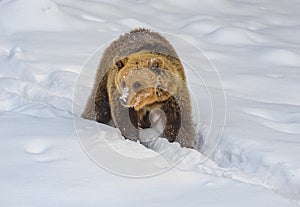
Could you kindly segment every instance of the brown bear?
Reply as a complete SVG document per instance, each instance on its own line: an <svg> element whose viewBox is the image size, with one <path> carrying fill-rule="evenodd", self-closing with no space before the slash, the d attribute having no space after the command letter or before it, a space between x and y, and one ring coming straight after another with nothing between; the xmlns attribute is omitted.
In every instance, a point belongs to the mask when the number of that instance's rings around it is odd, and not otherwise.
<svg viewBox="0 0 300 207"><path fill-rule="evenodd" d="M145 29L135 29L121 36L116 40L105 50L99 66L93 88L82 116L84 118L107 124L111 124L119 129L124 137L131 140L140 140L140 130L151 128L160 120L164 125L161 136L167 138L171 142L177 141L182 147L192 147L195 139L195 131L192 120L191 109L191 102L186 82L186 78L183 67L179 58L175 51L168 41L158 33Z"/></svg>

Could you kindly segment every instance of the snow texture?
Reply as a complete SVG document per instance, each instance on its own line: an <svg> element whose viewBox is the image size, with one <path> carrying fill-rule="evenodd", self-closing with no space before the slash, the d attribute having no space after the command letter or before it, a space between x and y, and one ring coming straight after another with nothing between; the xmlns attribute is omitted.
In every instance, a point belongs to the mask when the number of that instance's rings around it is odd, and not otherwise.
<svg viewBox="0 0 300 207"><path fill-rule="evenodd" d="M120 1L68 0L1 0L0 5L0 135L1 142L0 206L203 206L272 206L276 207L299 206L300 202L300 45L300 2L296 0L261 1L227 0L200 1L194 0L183 1L175 0L155 1L133 0ZM81 119L80 115L92 87L97 66L104 48L121 34L137 27L145 27L162 33L174 46L185 67L192 98L195 123L199 129L198 133L206 138L217 129L210 127L210 123L221 108L210 108L210 92L226 95L226 116L223 132L219 142L207 139L202 151L181 148L177 143L169 143L164 139L148 140L143 144L125 140L116 128ZM148 164L142 161L156 157L155 167L163 172L149 177ZM105 156L106 166L100 167L89 157L98 150ZM118 152L120 159L134 158L138 164L126 163L105 154L108 149ZM81 134L93 143L89 152L82 148L83 142L77 139ZM120 167L129 175L146 175L135 179L110 170ZM217 86L214 81L215 75L208 69L213 66L216 70L222 84ZM145 131L141 135L147 138L154 132ZM200 49L205 55L198 55ZM195 52L190 45L199 50ZM200 74L201 81L195 74ZM185 41L177 41L179 37ZM212 147L211 142L218 145Z"/></svg>

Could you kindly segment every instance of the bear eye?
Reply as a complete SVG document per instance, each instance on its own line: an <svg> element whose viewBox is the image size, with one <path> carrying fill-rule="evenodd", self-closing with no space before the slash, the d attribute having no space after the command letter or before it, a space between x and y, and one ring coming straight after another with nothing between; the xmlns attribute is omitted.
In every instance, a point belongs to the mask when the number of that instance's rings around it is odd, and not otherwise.
<svg viewBox="0 0 300 207"><path fill-rule="evenodd" d="M150 66L150 69L153 70L157 70L159 65L158 64L156 61L155 63Z"/></svg>
<svg viewBox="0 0 300 207"><path fill-rule="evenodd" d="M152 65L152 67L157 68L158 68L159 65L157 61L154 61Z"/></svg>
<svg viewBox="0 0 300 207"><path fill-rule="evenodd" d="M141 83L137 81L136 81L133 86L136 90L137 89L141 87Z"/></svg>

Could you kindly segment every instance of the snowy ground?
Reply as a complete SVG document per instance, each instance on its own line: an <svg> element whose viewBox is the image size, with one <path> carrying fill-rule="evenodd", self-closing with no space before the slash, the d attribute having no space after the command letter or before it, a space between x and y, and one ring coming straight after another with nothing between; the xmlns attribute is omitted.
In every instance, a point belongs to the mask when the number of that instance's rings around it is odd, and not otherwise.
<svg viewBox="0 0 300 207"><path fill-rule="evenodd" d="M157 1L129 0L125 1L37 0L1 0L0 5L0 157L0 206L184 206L298 206L300 202L300 100L299 94L300 84L300 2L296 0L264 1L215 0L211 1ZM93 65L97 65L101 55L95 52L101 46L106 45L119 35L135 27L145 27L167 34L176 34L202 50L214 65L222 81L226 97L226 122L221 140L207 162L203 163L203 155L193 150L175 167L159 175L142 178L132 178L117 175L100 167L87 156L76 136L93 125L89 133L107 142L110 146L126 156L150 157L159 154L165 145L153 146L149 150L138 143L123 140L115 129L99 124L96 132L94 123L77 118L93 82ZM212 118L207 108L205 88L187 68L189 84L201 116L194 119L200 122L204 136L209 137L209 125ZM211 78L205 62L199 66L199 54L188 50L189 46L175 40L169 39L185 63L192 65L198 73ZM223 91L220 87L208 81L206 90ZM162 167L168 165L169 160L162 156L158 162ZM166 145L180 153L185 153L187 149L179 149L177 145ZM132 167L142 173L145 168L143 164ZM90 73L82 74L83 68ZM83 81L76 82L80 76ZM88 59L93 54L95 59Z"/></svg>

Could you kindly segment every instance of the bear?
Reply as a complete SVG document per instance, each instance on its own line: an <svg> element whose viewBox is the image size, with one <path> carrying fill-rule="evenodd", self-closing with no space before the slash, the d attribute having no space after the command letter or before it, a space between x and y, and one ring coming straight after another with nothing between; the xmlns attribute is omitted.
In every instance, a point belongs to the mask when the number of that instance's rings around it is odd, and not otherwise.
<svg viewBox="0 0 300 207"><path fill-rule="evenodd" d="M111 125L119 129L122 135L127 139L135 141L140 140L140 130L152 128L159 122L163 124L163 128L159 135L168 139L169 142L177 142L183 147L192 148L195 140L195 129L193 124L191 102L185 74L183 66L176 52L169 42L160 34L143 28L139 28L130 31L121 36L110 44L105 50L97 70L93 88L82 115L83 118L96 121L100 123Z"/></svg>

